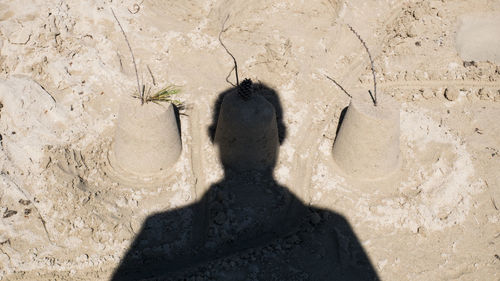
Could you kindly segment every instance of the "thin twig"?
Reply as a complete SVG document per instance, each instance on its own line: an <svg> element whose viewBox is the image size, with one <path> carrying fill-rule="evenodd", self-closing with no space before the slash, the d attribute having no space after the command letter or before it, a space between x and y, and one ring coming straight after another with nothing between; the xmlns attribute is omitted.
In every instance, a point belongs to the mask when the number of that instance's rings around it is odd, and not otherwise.
<svg viewBox="0 0 500 281"><path fill-rule="evenodd" d="M54 101L52 102L57 103L56 99L39 83L35 81L36 85L37 83L39 87L40 86L45 93L50 96L50 98Z"/></svg>
<svg viewBox="0 0 500 281"><path fill-rule="evenodd" d="M375 107L377 105L376 96L373 95L371 91L372 90L368 90L368 92L370 96L370 99L371 97L373 104L374 102Z"/></svg>
<svg viewBox="0 0 500 281"><path fill-rule="evenodd" d="M228 76L226 77L226 81L235 86L235 85L228 81L228 79L227 79L233 70L235 70L236 82L236 86L240 86L239 85L239 81L238 70L237 62L234 56L233 55L224 44L222 41L221 37L223 33L228 29L226 28L225 30L225 25L227 21L229 18L229 13L223 23L221 30L218 37L220 43L226 51L232 58L234 63L234 67L233 68L230 72Z"/></svg>
<svg viewBox="0 0 500 281"><path fill-rule="evenodd" d="M122 26L114 12L112 8L111 7L111 11L120 28L123 35L128 46L129 50L131 54L132 59L136 76L138 91L139 96L140 94L142 105L144 102L144 94L141 90L138 74L137 67L135 59L131 46Z"/></svg>
<svg viewBox="0 0 500 281"><path fill-rule="evenodd" d="M327 75L325 75L326 78L330 80L334 83L336 84L336 86L340 88L348 97L352 98L352 95L351 95L335 80Z"/></svg>
<svg viewBox="0 0 500 281"><path fill-rule="evenodd" d="M354 29L353 27L348 24L347 25L352 32L353 32L360 41L367 52L370 60L372 73L373 77L374 87L374 92L373 96L372 94L369 90L369 93L371 97L373 102L374 102L374 106L377 106L377 92L376 88L377 86L376 81L376 77L375 73L374 64L371 53L370 52L365 42L361 37Z"/></svg>
<svg viewBox="0 0 500 281"><path fill-rule="evenodd" d="M233 70L235 70L235 69L234 65L233 67L226 77L225 80L234 87L235 87L237 86L230 81L229 80L230 75L232 74Z"/></svg>
<svg viewBox="0 0 500 281"><path fill-rule="evenodd" d="M147 68L152 79L152 82L155 87L157 85L155 79L151 70L149 66L147 64Z"/></svg>
<svg viewBox="0 0 500 281"><path fill-rule="evenodd" d="M117 51L117 55L119 59L120 66L120 70L123 71L123 65L121 57L119 53Z"/></svg>

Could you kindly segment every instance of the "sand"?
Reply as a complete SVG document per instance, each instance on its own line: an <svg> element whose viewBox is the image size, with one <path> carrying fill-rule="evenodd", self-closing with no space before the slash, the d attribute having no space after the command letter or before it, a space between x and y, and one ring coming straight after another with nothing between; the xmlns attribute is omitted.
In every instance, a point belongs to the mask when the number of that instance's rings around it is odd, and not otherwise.
<svg viewBox="0 0 500 281"><path fill-rule="evenodd" d="M263 83L278 93L286 135L281 142L273 180L311 208L320 208L342 216L351 228L377 275L383 280L500 280L500 68L498 40L499 1L406 1L398 0L368 1L355 0L291 1L159 1L155 0L21 1L0 2L0 280L109 280L150 215L192 205L226 176L208 129L214 128L213 117L218 95L232 86L225 79L234 64L217 39L224 19L229 15L223 40L237 59L240 77ZM180 116L182 153L159 184L139 184L124 177L110 166L108 158L121 101L132 98L137 88L132 58L110 8L120 20L133 49L141 81L155 90L173 84L183 89L178 97L185 105ZM372 88L372 75L367 53L346 25L351 25L366 42L374 59L379 95L389 95L400 104L400 134L401 170L399 183L360 181L344 176L332 162L332 147L342 111L351 99L324 75L332 77L350 93L361 93ZM249 267L247 276L233 275L243 259L283 253L279 243L271 247L256 247L252 253L238 252L175 276L189 280L308 280L313 275L297 272L293 279L283 270L276 270L272 279L258 274L270 269ZM298 268L326 274L327 269L306 258L296 257ZM312 213L309 228L319 230L327 219ZM227 218L222 215L215 218L222 225ZM305 240L304 245L314 245L314 240Z"/></svg>

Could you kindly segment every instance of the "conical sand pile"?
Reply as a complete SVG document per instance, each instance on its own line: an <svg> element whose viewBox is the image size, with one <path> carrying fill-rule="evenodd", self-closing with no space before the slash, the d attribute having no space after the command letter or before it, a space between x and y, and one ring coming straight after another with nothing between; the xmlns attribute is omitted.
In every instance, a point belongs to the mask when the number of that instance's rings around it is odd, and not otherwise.
<svg viewBox="0 0 500 281"><path fill-rule="evenodd" d="M380 94L377 106L374 106L367 92L361 91L355 92L341 124L334 143L332 152L335 163L347 174L353 177L361 179L375 179L388 177L399 170L401 161L400 152L400 142L399 138L400 134L400 108L399 104L388 97Z"/></svg>
<svg viewBox="0 0 500 281"><path fill-rule="evenodd" d="M138 175L147 176L152 176L166 170L174 164L178 158L181 152L181 141L172 104L163 104L147 103L141 106L138 100L131 103L123 103L120 107L111 153L112 165L117 166L127 172Z"/></svg>

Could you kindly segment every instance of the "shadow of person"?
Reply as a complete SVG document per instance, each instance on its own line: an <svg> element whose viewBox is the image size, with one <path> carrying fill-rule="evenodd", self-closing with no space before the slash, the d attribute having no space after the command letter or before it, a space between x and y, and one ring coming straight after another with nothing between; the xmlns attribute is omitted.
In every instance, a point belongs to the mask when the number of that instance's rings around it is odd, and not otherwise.
<svg viewBox="0 0 500 281"><path fill-rule="evenodd" d="M210 187L200 200L191 205L148 217L139 233L113 275L112 280L314 280L378 280L377 275L348 222L341 215L328 210L309 207L304 204L285 187L278 184L273 176L279 145L286 138L286 129L282 121L282 111L278 96L274 90L260 83L254 84L244 81L239 86L221 93L215 105L213 123L208 130L210 137L215 143L224 168L224 178Z"/></svg>

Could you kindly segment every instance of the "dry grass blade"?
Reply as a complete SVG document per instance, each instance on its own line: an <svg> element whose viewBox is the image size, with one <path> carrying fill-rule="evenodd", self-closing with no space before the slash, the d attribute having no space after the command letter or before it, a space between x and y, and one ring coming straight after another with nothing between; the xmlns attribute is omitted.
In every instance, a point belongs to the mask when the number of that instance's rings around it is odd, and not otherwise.
<svg viewBox="0 0 500 281"><path fill-rule="evenodd" d="M149 66L147 64L147 68L150 75L152 79L153 86L156 86L156 84L157 86L156 81L151 70Z"/></svg>

